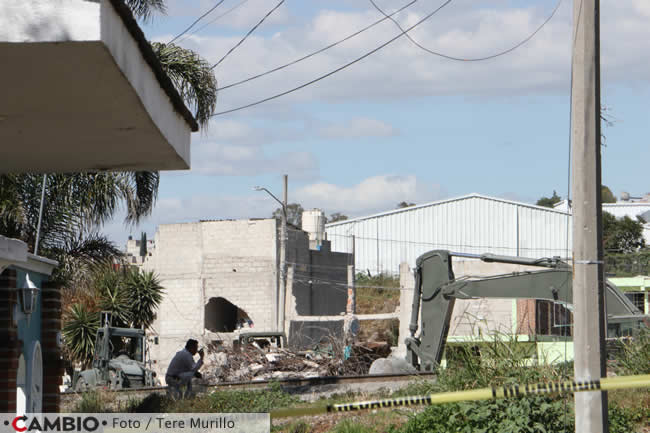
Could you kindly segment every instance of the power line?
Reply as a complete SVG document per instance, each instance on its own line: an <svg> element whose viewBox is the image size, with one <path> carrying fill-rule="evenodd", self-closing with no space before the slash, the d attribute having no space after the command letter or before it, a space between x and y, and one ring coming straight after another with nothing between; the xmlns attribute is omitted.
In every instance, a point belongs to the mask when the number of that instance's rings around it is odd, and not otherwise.
<svg viewBox="0 0 650 433"><path fill-rule="evenodd" d="M179 34L167 43L170 44L183 35L188 31L202 19L213 11L226 0L219 0L215 5L198 18L189 26Z"/></svg>
<svg viewBox="0 0 650 433"><path fill-rule="evenodd" d="M191 36L199 32L208 26L231 13L232 12L242 6L250 0L242 0L236 5L232 7L220 15L219 15L205 24L189 34L182 38L178 43L182 42Z"/></svg>
<svg viewBox="0 0 650 433"><path fill-rule="evenodd" d="M285 0L282 0L274 7L252 28L248 31L246 35L221 58L218 62L213 65L210 69L214 69L220 64L238 47L246 40L248 36L254 32L267 18L285 2Z"/></svg>
<svg viewBox="0 0 650 433"><path fill-rule="evenodd" d="M468 62L475 62L488 60L505 55L517 49L532 39L555 15L564 0L559 0L549 17L531 34L523 40L514 46L506 50L488 56L472 58L467 58L457 57L434 51L420 44L409 35L407 34L408 30L404 30L400 24L393 18L388 16L375 2L374 0L369 0L374 7L383 15L394 23L411 42L421 49L430 54L450 60Z"/></svg>
<svg viewBox="0 0 650 433"><path fill-rule="evenodd" d="M259 74L218 88L219 91L240 85L278 71L307 59L321 53L342 43L360 34L385 21L390 17L399 13L417 2L419 0L412 0L412 1L389 15L355 32L340 40L320 49L295 60L280 66Z"/></svg>
<svg viewBox="0 0 650 433"><path fill-rule="evenodd" d="M328 73L317 78L292 89L252 103L242 106L213 114L211 117L227 114L258 105L278 98L294 92L324 79L348 67L353 65L366 58L395 41L406 33L419 25L428 19L450 3L453 0L446 0L443 4L410 27L404 32L396 36L374 49L360 57Z"/></svg>

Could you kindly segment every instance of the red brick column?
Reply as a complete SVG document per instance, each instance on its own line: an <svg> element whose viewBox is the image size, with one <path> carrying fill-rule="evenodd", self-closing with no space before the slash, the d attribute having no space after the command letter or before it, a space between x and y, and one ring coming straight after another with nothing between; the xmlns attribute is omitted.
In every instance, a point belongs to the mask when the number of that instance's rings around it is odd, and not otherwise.
<svg viewBox="0 0 650 433"><path fill-rule="evenodd" d="M536 300L532 299L518 299L516 311L517 313L517 328L516 332L521 335L527 335L532 336L536 334Z"/></svg>
<svg viewBox="0 0 650 433"><path fill-rule="evenodd" d="M62 377L64 373L64 365L61 354L61 350L57 343L58 336L62 326L61 292L59 288L50 282L44 282L41 291L41 343L43 358L43 412L54 413L60 411L60 392L59 387L62 383Z"/></svg>
<svg viewBox="0 0 650 433"><path fill-rule="evenodd" d="M12 269L7 269L0 274L0 413L15 413L16 409L16 382L18 365L18 361L20 354L20 343L18 339L18 333L13 321L14 310L17 300L17 296L16 289L17 285L16 278L16 271Z"/></svg>

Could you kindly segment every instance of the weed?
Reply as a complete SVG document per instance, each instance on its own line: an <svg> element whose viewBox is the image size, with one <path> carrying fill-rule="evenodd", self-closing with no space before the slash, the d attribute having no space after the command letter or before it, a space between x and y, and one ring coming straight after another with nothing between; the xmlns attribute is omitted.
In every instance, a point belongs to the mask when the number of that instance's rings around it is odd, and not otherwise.
<svg viewBox="0 0 650 433"><path fill-rule="evenodd" d="M644 327L636 336L622 341L620 350L617 355L617 362L621 373L628 375L646 374L650 374L650 329Z"/></svg>
<svg viewBox="0 0 650 433"><path fill-rule="evenodd" d="M82 393L81 400L77 402L71 410L72 413L108 413L113 411L112 407L114 404L114 397L110 396L106 393L99 390L90 390Z"/></svg>
<svg viewBox="0 0 650 433"><path fill-rule="evenodd" d="M350 420L344 420L338 424L333 431L335 433L374 433L374 429L373 429L358 422Z"/></svg>
<svg viewBox="0 0 650 433"><path fill-rule="evenodd" d="M429 407L419 414L413 415L400 431L400 433L417 433L427 431L443 431L499 433L504 432L520 433L573 432L573 416L565 416L565 406L562 400L538 396L512 400L501 400L447 404Z"/></svg>

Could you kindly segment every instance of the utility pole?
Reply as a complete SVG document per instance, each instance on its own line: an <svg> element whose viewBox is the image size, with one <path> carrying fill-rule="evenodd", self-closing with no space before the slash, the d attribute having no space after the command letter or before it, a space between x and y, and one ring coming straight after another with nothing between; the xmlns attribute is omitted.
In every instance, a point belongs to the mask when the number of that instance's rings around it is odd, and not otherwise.
<svg viewBox="0 0 650 433"><path fill-rule="evenodd" d="M279 332L285 332L285 314L286 292L287 267L286 262L286 255L288 239L287 223L288 185L288 175L284 174L283 177L283 190L282 213L281 239L280 252L280 289L279 312Z"/></svg>
<svg viewBox="0 0 650 433"><path fill-rule="evenodd" d="M288 176L283 174L283 200L281 201L272 193L266 188L259 186L254 186L252 190L259 191L264 191L272 197L281 207L281 223L280 246L280 255L279 272L278 287L276 301L276 326L278 331L284 332L286 288L287 272L286 256L288 237L287 225L288 181Z"/></svg>
<svg viewBox="0 0 650 433"><path fill-rule="evenodd" d="M574 0L574 23L572 71L572 99L573 231L573 280L575 380L598 380L606 375L606 359L605 346L606 324L603 263L600 135L600 87L599 0ZM608 433L607 408L607 392L575 392L575 431L582 433Z"/></svg>

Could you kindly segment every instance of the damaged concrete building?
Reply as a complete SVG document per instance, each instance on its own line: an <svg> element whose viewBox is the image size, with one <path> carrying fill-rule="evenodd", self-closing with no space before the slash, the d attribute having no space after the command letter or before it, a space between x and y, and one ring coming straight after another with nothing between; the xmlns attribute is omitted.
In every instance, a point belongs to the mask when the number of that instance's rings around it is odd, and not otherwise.
<svg viewBox="0 0 650 433"><path fill-rule="evenodd" d="M198 338L205 344L232 344L241 332L250 331L260 332L279 331L286 332L290 346L307 346L316 343L325 335L341 335L348 298L348 278L354 262L353 254L331 252L329 241L323 239L323 224L316 224L315 232L309 233L293 227L288 230L286 259L288 268L284 311L284 323L278 323L281 319L279 266L281 242L280 222L275 219L244 219L160 225L155 236L155 247L144 263L144 269L156 272L166 292L158 311L158 316L152 328L152 335L157 336L158 344L151 347L157 370L163 375L174 353L182 347L188 338Z"/></svg>

